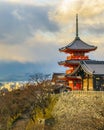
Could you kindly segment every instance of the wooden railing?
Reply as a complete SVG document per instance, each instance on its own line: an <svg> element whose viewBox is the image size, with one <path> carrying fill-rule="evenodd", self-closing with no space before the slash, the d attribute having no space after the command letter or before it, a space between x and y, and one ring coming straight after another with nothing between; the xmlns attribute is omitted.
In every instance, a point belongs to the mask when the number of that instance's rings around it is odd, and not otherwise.
<svg viewBox="0 0 104 130"><path fill-rule="evenodd" d="M80 59L85 60L89 59L88 56L67 56L67 60L75 59L74 60Z"/></svg>
<svg viewBox="0 0 104 130"><path fill-rule="evenodd" d="M69 69L71 70L66 70L66 74L69 74L73 72L73 69Z"/></svg>

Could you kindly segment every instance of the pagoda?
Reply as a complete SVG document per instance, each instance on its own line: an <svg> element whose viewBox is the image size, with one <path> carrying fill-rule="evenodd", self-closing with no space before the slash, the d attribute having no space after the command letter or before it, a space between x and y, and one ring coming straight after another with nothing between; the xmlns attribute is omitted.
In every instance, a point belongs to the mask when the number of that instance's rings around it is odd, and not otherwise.
<svg viewBox="0 0 104 130"><path fill-rule="evenodd" d="M81 40L78 34L78 13L76 16L76 36L74 40L70 43L64 47L60 48L59 51L62 52L67 53L68 55L65 61L61 61L57 63L60 65L62 65L68 68L66 71L65 75L64 76L61 80L65 80L68 84L69 87L73 90L82 90L82 81L80 77L81 76L72 76L72 74L78 67L81 61L89 60L89 57L86 55L85 54L95 50L98 48L95 46L90 45Z"/></svg>

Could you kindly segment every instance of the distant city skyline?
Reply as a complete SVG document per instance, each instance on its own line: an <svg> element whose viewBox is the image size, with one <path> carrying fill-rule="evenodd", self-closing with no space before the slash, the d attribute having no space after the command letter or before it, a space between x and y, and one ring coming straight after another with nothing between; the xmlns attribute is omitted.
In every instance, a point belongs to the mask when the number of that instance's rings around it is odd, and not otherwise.
<svg viewBox="0 0 104 130"><path fill-rule="evenodd" d="M64 1L56 0L51 1L47 0L0 0L0 80L10 80L19 79L23 77L21 76L26 76L27 73L35 73L40 72L45 73L64 72L66 68L58 66L57 62L65 59L66 55L58 51L58 49L66 45L72 41L75 37L75 17L77 12L79 15L79 35L82 40L89 44L97 46L98 48L97 50L88 54L91 59L100 60L104 60L104 53L103 55L104 49L104 1L100 0L91 0L93 1L87 0L86 1L80 0L62 0Z"/></svg>

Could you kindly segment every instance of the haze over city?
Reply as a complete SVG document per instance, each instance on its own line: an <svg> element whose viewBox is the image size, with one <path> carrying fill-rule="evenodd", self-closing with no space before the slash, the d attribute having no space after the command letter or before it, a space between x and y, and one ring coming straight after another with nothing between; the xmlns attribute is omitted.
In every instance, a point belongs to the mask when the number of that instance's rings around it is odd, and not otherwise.
<svg viewBox="0 0 104 130"><path fill-rule="evenodd" d="M56 0L51 1L47 0L8 0L0 0L0 81L22 79L31 73L42 72L42 73L63 72L66 68L58 66L57 62L65 59L66 55L58 51L59 48L64 46L71 42L75 37L75 18L76 14L79 14L79 35L82 40L89 44L97 46L99 48L95 52L91 52L89 55L91 59L100 60L104 60L104 19L104 0L85 0L87 1L79 0L62 0L64 1Z"/></svg>

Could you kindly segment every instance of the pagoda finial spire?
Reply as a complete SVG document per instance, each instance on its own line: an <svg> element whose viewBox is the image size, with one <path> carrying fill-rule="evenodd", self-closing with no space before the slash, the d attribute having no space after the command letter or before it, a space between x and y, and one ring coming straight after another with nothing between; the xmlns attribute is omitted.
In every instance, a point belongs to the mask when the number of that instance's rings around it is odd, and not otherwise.
<svg viewBox="0 0 104 130"><path fill-rule="evenodd" d="M76 14L76 38L78 38L78 14Z"/></svg>

